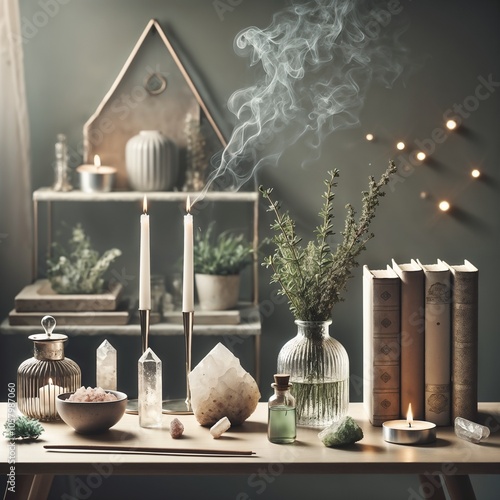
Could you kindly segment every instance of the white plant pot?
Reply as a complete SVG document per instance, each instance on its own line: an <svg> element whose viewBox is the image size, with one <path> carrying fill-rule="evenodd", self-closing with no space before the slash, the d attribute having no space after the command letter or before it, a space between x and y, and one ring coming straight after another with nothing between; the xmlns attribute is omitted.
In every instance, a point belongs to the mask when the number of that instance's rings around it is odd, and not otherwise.
<svg viewBox="0 0 500 500"><path fill-rule="evenodd" d="M240 275L229 275L225 276L217 275L195 274L195 279L200 308L202 310L224 310L232 308L236 306L238 302L240 285Z"/></svg>
<svg viewBox="0 0 500 500"><path fill-rule="evenodd" d="M132 189L140 191L159 191L170 190L174 187L177 180L178 170L178 152L176 144L171 140L162 135L161 131L153 130L145 130L128 140L125 151L126 163L126 167L129 183Z"/></svg>

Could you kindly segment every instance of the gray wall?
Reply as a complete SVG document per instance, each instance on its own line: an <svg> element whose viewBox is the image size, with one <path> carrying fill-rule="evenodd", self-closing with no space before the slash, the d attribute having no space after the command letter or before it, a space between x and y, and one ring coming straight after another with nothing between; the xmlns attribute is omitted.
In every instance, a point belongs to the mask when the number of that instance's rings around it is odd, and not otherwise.
<svg viewBox="0 0 500 500"><path fill-rule="evenodd" d="M276 195L296 219L300 233L309 238L316 221L326 171L336 166L342 171L338 191L337 231L341 230L344 203L351 201L359 208L360 195L369 174L380 175L391 157L401 166L405 157L393 148L399 138L415 149L419 139L436 149L429 160L406 175L384 199L372 228L376 235L359 261L374 268L386 267L392 257L401 262L414 258L430 263L439 258L455 264L466 258L480 268L480 323L479 396L481 401L500 401L498 358L500 339L497 330L496 262L499 230L499 143L498 138L499 88L494 82L483 101L472 98L482 78L500 81L498 25L500 10L498 1L401 1L401 12L390 21L406 28L400 41L408 50L408 67L391 90L374 83L369 88L358 126L332 134L323 143L319 158L302 167L301 161L312 154L302 142L286 150L276 167L259 171L258 182L275 188ZM33 189L52 183L53 146L57 133L66 133L71 147L77 148L82 138L82 127L110 87L148 20L155 17L176 41L196 81L203 82L214 113L219 116L225 129L230 130L233 118L227 109L227 101L234 90L252 84L254 77L247 60L234 54L233 39L240 30L253 25L263 28L286 2L274 0L218 2L227 9L219 16L212 1L134 0L55 0L46 4L56 5L46 24L31 30L25 47L25 69L31 126ZM320 498L366 498L408 498L417 485L415 478L404 476L385 478L368 477L366 482L345 476L308 481L283 476L275 479L261 496L247 484L247 478L233 478L227 483L225 496L213 494L213 498L234 498L241 490L253 498L281 498L287 491L291 498L303 498L313 486ZM101 209L82 207L72 212L56 211L56 220L82 221L102 248L116 245L128 248L123 266L135 270L137 238L128 234L137 208L102 213ZM343 343L349 353L352 377L362 377L362 300L361 271L357 268L344 302L335 308L331 333ZM294 323L286 305L281 304L263 318L261 393L267 399L277 354L284 342L294 335ZM178 478L171 482L156 480L150 483L157 491L175 492L175 498L205 497L226 479L206 479L201 491L187 479ZM440 144L429 140L437 127L443 127L445 111L463 109L463 127ZM496 498L500 485L498 478L473 477L479 499ZM72 356L91 372L83 353L91 353L98 339L74 339ZM35 23L44 2L20 0L23 23ZM251 344L247 341L234 348L248 370L252 365ZM272 290L267 272L261 270L260 300L269 298ZM146 484L137 479L126 484L131 498L145 492ZM449 213L439 213L435 201L446 197L456 209ZM133 361L134 347L116 338L128 363ZM200 341L194 351L195 362L211 348L212 343ZM271 219L262 206L260 236L266 236ZM480 180L472 181L468 172L475 165L484 172ZM164 243L158 236L153 260L160 261ZM361 401L361 387L351 385L351 401ZM54 499L68 488L63 479L54 486ZM181 343L158 344L158 349L182 349ZM23 349L16 347L20 362L29 350L23 339ZM370 144L363 139L367 132L373 132L378 140ZM105 484L91 498L105 498ZM424 191L430 195L425 201L419 195ZM173 214L164 212L161 221ZM5 312L11 304L1 304ZM107 484L117 486L110 478Z"/></svg>

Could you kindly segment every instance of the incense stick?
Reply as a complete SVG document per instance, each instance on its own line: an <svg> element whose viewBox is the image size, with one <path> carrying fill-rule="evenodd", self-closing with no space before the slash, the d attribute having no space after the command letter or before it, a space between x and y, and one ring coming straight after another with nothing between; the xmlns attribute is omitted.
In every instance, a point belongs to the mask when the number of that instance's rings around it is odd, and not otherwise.
<svg viewBox="0 0 500 500"><path fill-rule="evenodd" d="M187 448L170 448L142 447L132 446L128 447L112 445L43 445L47 451L75 452L82 451L90 452L94 451L99 452L146 453L154 454L187 455L218 456L250 456L256 454L252 451L242 450L222 450Z"/></svg>

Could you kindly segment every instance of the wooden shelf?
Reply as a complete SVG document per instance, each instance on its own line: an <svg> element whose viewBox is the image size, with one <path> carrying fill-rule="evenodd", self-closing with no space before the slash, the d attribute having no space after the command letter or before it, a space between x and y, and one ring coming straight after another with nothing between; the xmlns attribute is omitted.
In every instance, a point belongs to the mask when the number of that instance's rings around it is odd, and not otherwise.
<svg viewBox="0 0 500 500"><path fill-rule="evenodd" d="M66 192L55 191L50 188L41 188L33 191L33 201L38 202L49 202L53 201L70 202L129 202L142 201L145 195L149 200L167 202L184 202L189 195L191 201L195 201L201 192L181 192L175 191L153 192L127 191L114 191L106 193L88 193L78 190ZM219 192L215 191L209 191L203 195L203 201L232 202L254 202L258 201L259 193L255 191L240 191L236 192L224 191Z"/></svg>
<svg viewBox="0 0 500 500"><path fill-rule="evenodd" d="M220 336L232 335L253 336L261 336L261 321L243 321L237 325L197 325L195 320L193 331L193 335ZM110 334L117 335L136 335L140 336L140 328L139 324L128 324L126 325L85 325L63 326L57 329L70 336ZM42 332L41 326L11 326L6 318L0 326L0 333L7 335L23 334L28 335ZM183 335L183 329L182 325L167 323L157 323L150 326L150 335L160 335L168 336Z"/></svg>

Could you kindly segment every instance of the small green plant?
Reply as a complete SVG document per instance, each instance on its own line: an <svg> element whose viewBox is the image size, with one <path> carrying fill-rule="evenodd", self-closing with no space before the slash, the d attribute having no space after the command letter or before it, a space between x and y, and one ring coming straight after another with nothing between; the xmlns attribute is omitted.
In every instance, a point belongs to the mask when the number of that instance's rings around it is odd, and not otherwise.
<svg viewBox="0 0 500 500"><path fill-rule="evenodd" d="M36 439L45 431L38 420L29 418L24 416L20 416L13 421L9 420L5 422L3 436L10 440L23 439Z"/></svg>
<svg viewBox="0 0 500 500"><path fill-rule="evenodd" d="M373 177L369 178L368 190L362 192L362 212L358 220L352 204L346 204L347 213L342 233L343 239L333 251L328 241L333 234L333 212L334 190L337 186L338 169L328 172L328 177L324 182L327 190L323 195L324 203L319 215L322 221L316 228L316 241L312 240L304 247L296 233L295 223L287 212L282 214L280 203L271 199L272 189L259 188L264 198L269 201L268 211L275 213L275 221L271 226L275 234L272 239L275 246L275 252L264 259L263 265L272 269L271 283L278 283L281 287L280 293L287 296L290 308L296 319L304 321L324 321L330 319L334 305L342 299L342 292L346 290L348 280L352 275L352 269L358 266L357 257L365 248L366 244L374 235L368 232L381 197L386 194L381 190L389 181L391 175L396 172L396 165L391 161L387 169L378 182Z"/></svg>
<svg viewBox="0 0 500 500"><path fill-rule="evenodd" d="M194 267L195 273L217 275L233 275L238 274L248 265L252 262L253 256L253 249L251 245L245 238L244 234L237 234L227 231L220 233L216 238L213 233L213 224L210 224L206 232L196 234L194 249Z"/></svg>
<svg viewBox="0 0 500 500"><path fill-rule="evenodd" d="M85 233L83 227L79 224L73 228L71 237L66 248L57 243L53 243L53 258L47 261L47 275L53 290L58 293L65 294L94 294L103 292L105 282L103 276L113 261L121 255L121 251L115 248L108 250L101 256L92 248L90 239Z"/></svg>

